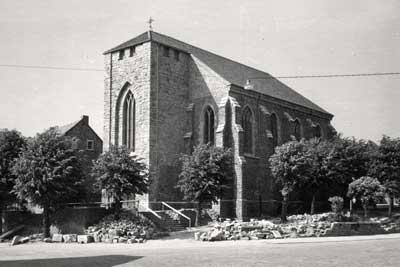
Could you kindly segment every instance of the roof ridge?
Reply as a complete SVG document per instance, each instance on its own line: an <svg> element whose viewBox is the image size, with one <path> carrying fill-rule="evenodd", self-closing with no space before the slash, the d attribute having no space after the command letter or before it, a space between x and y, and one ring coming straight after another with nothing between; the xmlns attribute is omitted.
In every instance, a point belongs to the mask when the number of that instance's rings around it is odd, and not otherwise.
<svg viewBox="0 0 400 267"><path fill-rule="evenodd" d="M186 45L213 55L224 59L232 62L233 63L241 65L244 67L253 69L254 70L265 74L269 76L273 77L272 75L267 72L257 69L256 68L245 64L240 62L226 57L204 49L194 45L189 44L183 41L177 39L173 37L168 36L164 34L162 34L158 32L153 31L153 33L160 35L164 37L172 39L175 41L182 43ZM189 51L186 52L190 53ZM153 41L155 41L154 38Z"/></svg>

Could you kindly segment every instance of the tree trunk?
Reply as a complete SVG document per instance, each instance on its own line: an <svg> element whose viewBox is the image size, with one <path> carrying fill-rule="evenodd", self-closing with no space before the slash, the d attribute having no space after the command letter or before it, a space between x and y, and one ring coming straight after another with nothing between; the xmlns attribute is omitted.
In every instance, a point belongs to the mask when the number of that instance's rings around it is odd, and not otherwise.
<svg viewBox="0 0 400 267"><path fill-rule="evenodd" d="M49 208L49 204L48 206L47 204L43 206L43 228L44 236L46 237L50 237L50 221Z"/></svg>
<svg viewBox="0 0 400 267"><path fill-rule="evenodd" d="M120 199L119 198L115 198L114 216L115 220L119 220L120 218L121 206L122 204Z"/></svg>
<svg viewBox="0 0 400 267"><path fill-rule="evenodd" d="M388 213L388 217L392 217L392 213L394 205L394 197L392 196L389 197Z"/></svg>
<svg viewBox="0 0 400 267"><path fill-rule="evenodd" d="M284 194L283 197L282 205L281 220L282 222L286 222L287 220L287 210L288 202L287 204L288 200L288 194Z"/></svg>
<svg viewBox="0 0 400 267"><path fill-rule="evenodd" d="M3 232L3 221L5 216L3 215L5 215L4 212L3 206L4 205L0 204L0 234L4 233Z"/></svg>
<svg viewBox="0 0 400 267"><path fill-rule="evenodd" d="M314 193L312 194L312 198L311 205L310 214L313 215L315 211L315 200L316 196L315 198L316 193Z"/></svg>
<svg viewBox="0 0 400 267"><path fill-rule="evenodd" d="M195 222L195 226L199 226L200 224L201 208L201 203L199 200L197 208L197 212Z"/></svg>
<svg viewBox="0 0 400 267"><path fill-rule="evenodd" d="M367 219L368 211L368 204L363 204L364 215L364 219Z"/></svg>

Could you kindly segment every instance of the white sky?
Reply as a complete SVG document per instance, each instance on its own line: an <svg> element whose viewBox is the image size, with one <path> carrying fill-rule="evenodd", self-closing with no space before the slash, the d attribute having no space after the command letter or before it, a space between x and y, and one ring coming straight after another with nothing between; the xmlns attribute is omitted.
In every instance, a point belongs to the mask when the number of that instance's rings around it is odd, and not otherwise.
<svg viewBox="0 0 400 267"><path fill-rule="evenodd" d="M147 30L146 22L151 15L154 19L154 30L270 73L276 76L345 73L400 72L400 1L332 0L227 1L195 0L191 1L177 0L161 1L53 0L0 0L0 64L36 65L104 69L103 52ZM0 67L0 128L16 128L26 135L30 136L51 126L65 124L79 119L82 114L89 114L92 127L103 136L103 72L64 71ZM400 111L400 76L305 79L286 79L282 81L334 115L333 125L346 136L353 136L376 141L384 134L395 137L400 137L400 122L397 118Z"/></svg>

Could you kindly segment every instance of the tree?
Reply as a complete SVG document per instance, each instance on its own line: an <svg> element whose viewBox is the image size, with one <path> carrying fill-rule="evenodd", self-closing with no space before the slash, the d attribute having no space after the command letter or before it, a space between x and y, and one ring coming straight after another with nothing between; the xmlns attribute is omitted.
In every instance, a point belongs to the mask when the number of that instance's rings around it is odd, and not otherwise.
<svg viewBox="0 0 400 267"><path fill-rule="evenodd" d="M370 141L360 140L353 138L344 138L340 136L336 136L330 140L332 146L324 163L326 171L327 171L326 176L329 181L329 186L331 193L345 197L348 190L348 184L360 177L368 175L368 172L371 165L372 155L377 148L376 144Z"/></svg>
<svg viewBox="0 0 400 267"><path fill-rule="evenodd" d="M349 184L348 191L348 197L353 198L360 200L364 211L364 217L367 218L368 208L368 204L375 204L384 198L384 187L380 183L378 179L367 176L363 176Z"/></svg>
<svg viewBox="0 0 400 267"><path fill-rule="evenodd" d="M199 219L201 212L201 205L204 203L208 203L217 202L223 195L228 186L229 179L232 177L232 154L230 149L225 149L208 145L201 144L196 147L191 155L184 155L181 157L182 165L182 170L179 176L179 180L177 186L184 195L184 200L194 201L198 202L195 226L199 225Z"/></svg>
<svg viewBox="0 0 400 267"><path fill-rule="evenodd" d="M82 181L81 167L75 152L72 148L72 142L70 138L58 134L56 128L51 128L30 140L13 167L13 174L17 177L15 181L13 192L22 200L26 199L43 208L43 223L44 233L47 238L50 234L50 221L51 213L55 211L63 204L72 199L77 192L79 185Z"/></svg>
<svg viewBox="0 0 400 267"><path fill-rule="evenodd" d="M393 202L394 198L400 196L400 139L392 139L387 136L383 136L377 149L372 158L372 163L369 172L370 176L377 177L382 184L385 188L385 191L388 196L390 200L388 211L389 218L392 214L393 206Z"/></svg>
<svg viewBox="0 0 400 267"><path fill-rule="evenodd" d="M282 205L282 210L281 217L282 221L286 221L288 200L290 192L301 187L309 178L311 166L311 159L310 155L307 151L308 147L307 142L303 139L299 141L291 141L275 148L275 152L269 159L271 171L276 183L281 184L282 187L281 192L283 198Z"/></svg>
<svg viewBox="0 0 400 267"><path fill-rule="evenodd" d="M371 141L357 140L354 138L345 138L338 136L331 141L333 146L328 155L326 163L327 175L331 180L335 180L346 185L358 178L367 175L371 164L371 156L377 148L377 145Z"/></svg>
<svg viewBox="0 0 400 267"><path fill-rule="evenodd" d="M119 219L122 201L124 197L130 196L133 194L143 194L148 192L149 182L149 174L146 165L136 156L130 154L129 150L124 147L111 147L111 149L99 156L99 157L94 163L92 170L92 175L96 178L95 187L99 190L104 189L113 197L115 205L114 207L115 219Z"/></svg>
<svg viewBox="0 0 400 267"><path fill-rule="evenodd" d="M18 157L21 151L26 145L26 141L22 135L18 131L14 130L9 130L5 129L0 131L0 233L2 233L2 226L4 214L3 213L7 205L15 201L15 195L11 193L13 187L15 183L15 177L12 172L12 167L16 158Z"/></svg>
<svg viewBox="0 0 400 267"><path fill-rule="evenodd" d="M304 157L308 159L309 167L304 175L305 179L304 183L305 187L309 189L312 195L312 199L311 204L310 213L314 215L315 207L316 195L324 185L328 185L331 181L327 175L328 171L327 166L327 158L332 149L332 143L327 141L323 141L318 138L314 138L310 140L304 141L305 146Z"/></svg>

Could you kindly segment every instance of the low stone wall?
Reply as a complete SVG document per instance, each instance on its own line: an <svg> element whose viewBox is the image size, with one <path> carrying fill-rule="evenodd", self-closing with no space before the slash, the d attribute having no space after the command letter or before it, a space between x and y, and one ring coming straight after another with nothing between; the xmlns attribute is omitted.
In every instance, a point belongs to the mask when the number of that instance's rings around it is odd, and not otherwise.
<svg viewBox="0 0 400 267"><path fill-rule="evenodd" d="M326 230L325 234L321 235L322 236L341 236L362 235L367 235L382 234L386 233L386 232L379 223L375 222L335 222L331 224L331 228Z"/></svg>
<svg viewBox="0 0 400 267"><path fill-rule="evenodd" d="M107 214L107 209L100 207L76 207L74 208L66 208L57 212L53 217L52 223L52 227L51 232L56 233L61 233L65 234L69 233L80 234L84 234L84 231L87 227L96 223Z"/></svg>
<svg viewBox="0 0 400 267"><path fill-rule="evenodd" d="M108 211L104 208L100 207L75 207L73 208L69 208L61 209L51 216L51 234L56 233L63 233L67 234L71 233L78 234L83 234L86 227L96 223L107 214ZM26 225L21 235L30 235L30 234L42 232L42 214L33 214L29 212L13 211L5 212L5 223L3 227L5 231L12 229L20 225Z"/></svg>

